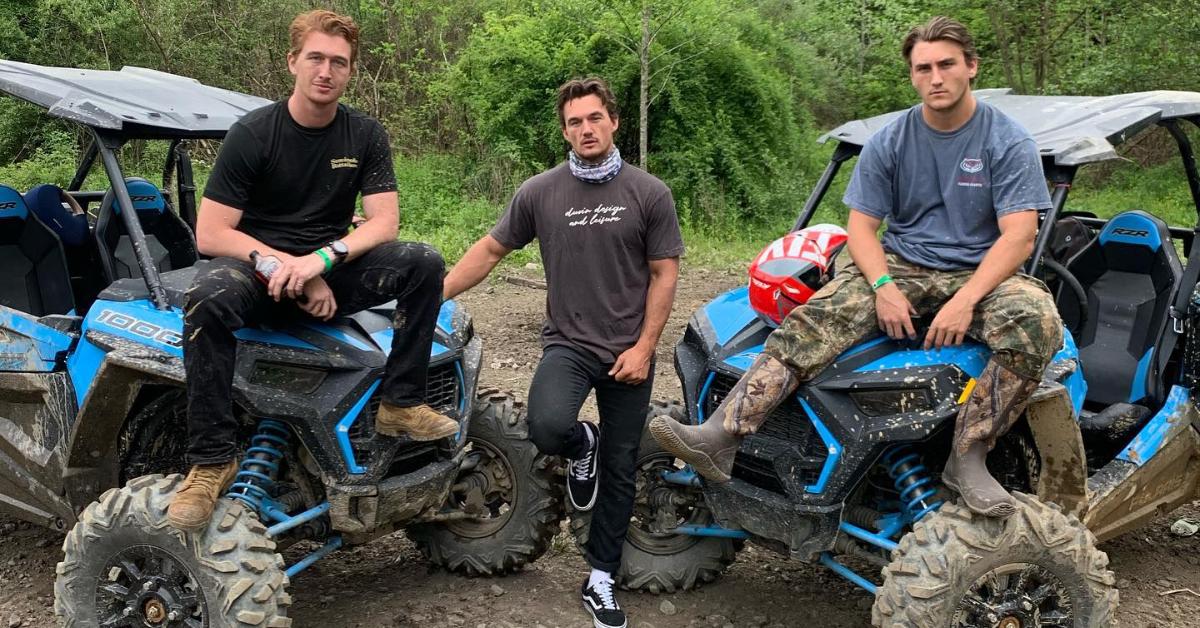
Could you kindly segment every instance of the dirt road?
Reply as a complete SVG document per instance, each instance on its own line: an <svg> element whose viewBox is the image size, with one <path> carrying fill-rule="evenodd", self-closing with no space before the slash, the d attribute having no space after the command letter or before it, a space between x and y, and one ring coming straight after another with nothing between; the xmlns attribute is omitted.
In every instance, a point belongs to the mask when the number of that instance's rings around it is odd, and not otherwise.
<svg viewBox="0 0 1200 628"><path fill-rule="evenodd" d="M547 628L591 625L579 605L577 590L587 567L565 532L556 538L549 553L519 574L501 579L466 579L432 568L401 533L330 556L296 578L290 589L295 601L292 612L297 627L374 627L378 626ZM619 594L635 628L750 627L857 627L869 625L871 597L821 567L789 560L749 544L735 564L716 582L695 591L661 596L626 592ZM1167 530L1175 519L1186 516L1200 521L1200 508L1195 504L1159 519L1150 526L1103 545L1119 580L1122 626L1200 626L1200 536L1179 539ZM461 301L475 315L475 326L486 345L482 383L523 394L541 351L537 341L545 292L498 280L469 292ZM54 565L60 556L60 536L0 518L0 628L52 627ZM686 268L674 313L660 349L655 387L658 398L679 398L670 352L692 311L716 294L741 283L740 275ZM288 551L289 564L305 551L299 546Z"/></svg>

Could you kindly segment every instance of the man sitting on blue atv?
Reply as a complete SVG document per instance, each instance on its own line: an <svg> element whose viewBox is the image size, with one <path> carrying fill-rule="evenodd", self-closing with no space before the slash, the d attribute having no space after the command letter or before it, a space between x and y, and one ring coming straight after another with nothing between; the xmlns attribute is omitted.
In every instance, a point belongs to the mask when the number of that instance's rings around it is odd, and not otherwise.
<svg viewBox="0 0 1200 628"><path fill-rule="evenodd" d="M204 528L219 497L237 473L237 420L231 408L237 329L295 312L292 302L312 317L328 320L337 312L350 313L397 299L393 340L381 387L382 401L376 420L376 432L394 437L404 433L417 440L433 440L456 434L459 424L424 404L426 373L441 296L444 262L437 251L425 244L397 242L398 216L396 185L387 135L379 122L338 102L350 78L358 46L358 28L350 18L327 11L311 11L294 18L287 66L296 78L291 97L249 113L230 128L205 191L196 228L198 250L216 258L199 272L186 298L184 326L184 356L187 375L189 462L193 467L167 510L170 523L181 530ZM277 265L255 278L254 254L276 257ZM367 220L347 236L358 194Z"/></svg>
<svg viewBox="0 0 1200 628"><path fill-rule="evenodd" d="M700 426L688 427L659 416L650 425L658 443L712 481L728 481L742 437L757 430L775 406L877 327L893 339L916 336L912 318L937 311L923 342L926 349L961 344L967 334L985 343L994 352L958 414L952 450L942 478L976 513L1000 518L1014 513L1013 499L985 468L986 454L1022 413L1047 364L1063 342L1061 322L1051 296L1042 282L1016 272L1032 251L1038 224L1038 210L1052 207L1034 140L1024 128L991 106L974 99L969 84L979 68L975 47L964 25L940 16L912 30L903 41L902 53L909 65L911 81L923 101L874 135L864 147L843 201L850 207L848 246L854 263L786 317L768 339L763 350L713 416ZM876 234L884 219L888 224L881 243Z"/></svg>

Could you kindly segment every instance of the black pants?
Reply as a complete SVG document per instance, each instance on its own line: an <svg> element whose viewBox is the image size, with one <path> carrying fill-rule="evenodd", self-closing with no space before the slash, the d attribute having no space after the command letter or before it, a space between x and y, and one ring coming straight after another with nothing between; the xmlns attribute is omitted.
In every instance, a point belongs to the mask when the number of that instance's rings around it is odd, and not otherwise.
<svg viewBox="0 0 1200 628"><path fill-rule="evenodd" d="M542 453L576 459L587 450L587 437L578 421L578 413L589 393L594 387L600 417L599 492L592 514L586 556L588 563L596 569L613 572L619 567L622 549L631 518L636 489L636 460L652 391L653 365L646 381L636 386L618 382L607 374L612 365L603 363L592 353L566 346L553 345L546 348L533 379L529 394L528 418L530 438Z"/></svg>
<svg viewBox="0 0 1200 628"><path fill-rule="evenodd" d="M284 298L277 304L267 293L266 286L254 277L252 264L231 258L216 258L199 273L188 292L185 305L183 352L187 377L188 413L188 462L193 465L227 463L237 455L236 433L238 425L232 409L232 389L237 345L234 330L281 317L306 316L292 300ZM383 400L401 408L423 403L429 357L442 294L444 261L436 249L421 243L393 242L375 247L358 258L335 267L323 277L334 294L338 315L349 314L396 299L397 303L392 344L380 390Z"/></svg>

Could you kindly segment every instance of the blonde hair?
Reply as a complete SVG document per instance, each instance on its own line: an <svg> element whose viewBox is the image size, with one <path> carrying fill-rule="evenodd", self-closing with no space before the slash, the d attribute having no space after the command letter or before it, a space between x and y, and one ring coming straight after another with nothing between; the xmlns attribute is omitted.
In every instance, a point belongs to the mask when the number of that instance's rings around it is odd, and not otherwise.
<svg viewBox="0 0 1200 628"><path fill-rule="evenodd" d="M296 16L290 26L290 47L289 54L296 56L301 50L304 40L308 34L314 31L318 31L328 35L336 35L344 38L351 44L351 65L356 61L359 44L359 35L360 29L351 17L342 15L326 10L312 10Z"/></svg>

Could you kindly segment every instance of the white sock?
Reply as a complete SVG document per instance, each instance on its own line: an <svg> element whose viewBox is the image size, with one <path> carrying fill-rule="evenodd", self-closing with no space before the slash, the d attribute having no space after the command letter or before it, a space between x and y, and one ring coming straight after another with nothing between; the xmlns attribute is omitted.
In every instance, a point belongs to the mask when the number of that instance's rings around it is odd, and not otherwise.
<svg viewBox="0 0 1200 628"><path fill-rule="evenodd" d="M596 586L599 582L606 580L611 580L611 576L610 572L600 570L593 568L590 574L588 586L592 587Z"/></svg>

